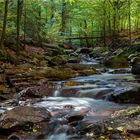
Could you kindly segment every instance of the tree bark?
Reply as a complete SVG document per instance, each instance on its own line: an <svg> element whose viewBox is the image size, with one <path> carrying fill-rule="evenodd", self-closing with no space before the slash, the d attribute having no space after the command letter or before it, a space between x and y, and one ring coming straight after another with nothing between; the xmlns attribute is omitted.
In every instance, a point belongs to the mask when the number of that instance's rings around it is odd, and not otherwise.
<svg viewBox="0 0 140 140"><path fill-rule="evenodd" d="M129 0L128 1L129 15L128 13L129 17L128 15L129 28L129 35L130 45L131 47L131 1Z"/></svg>
<svg viewBox="0 0 140 140"><path fill-rule="evenodd" d="M9 0L5 0L5 3L4 14L3 27L0 41L0 47L3 48L3 43L5 38L5 34L6 30L7 20L8 8Z"/></svg>
<svg viewBox="0 0 140 140"><path fill-rule="evenodd" d="M62 0L62 9L61 22L61 27L62 25L61 30L61 35L64 35L66 27L66 1L64 0Z"/></svg>
<svg viewBox="0 0 140 140"><path fill-rule="evenodd" d="M20 29L21 19L23 7L23 0L18 0L17 3L17 49L16 50L17 56L19 56L20 50Z"/></svg>

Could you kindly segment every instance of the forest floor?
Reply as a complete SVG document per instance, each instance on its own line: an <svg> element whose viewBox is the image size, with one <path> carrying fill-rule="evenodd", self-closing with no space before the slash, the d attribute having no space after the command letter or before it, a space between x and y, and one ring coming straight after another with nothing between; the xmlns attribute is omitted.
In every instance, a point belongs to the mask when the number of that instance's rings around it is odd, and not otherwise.
<svg viewBox="0 0 140 140"><path fill-rule="evenodd" d="M18 58L15 51L11 46L0 51L0 108L0 133L0 139L7 139L7 135L10 140L18 138L29 139L29 138L40 139L45 138L53 132L57 132L52 127L60 125L66 125L68 126L58 130L63 132L66 128L68 135L73 136L64 138L73 140L80 139L86 140L91 139L113 139L119 140L123 139L134 140L140 140L140 109L138 105L140 103L140 99L139 95L140 91L139 83L140 79L139 75L135 76L131 75L130 70L130 65L129 61L133 60L133 58L140 58L140 47L137 36L137 41L133 45L133 51L131 48L127 47L115 49L111 52L106 48L97 47L93 48L84 48L73 49L68 47L67 45L59 46L55 44L43 44L43 48L29 44L24 46ZM102 88L104 88L103 92L99 91L91 97L91 95L85 95L93 99L107 99L114 102L120 103L135 104L132 108L117 110L108 110L101 113L93 112L86 108L79 111L70 111L73 109L73 105L65 104L63 112L62 110L57 112L56 110L51 112L38 107L35 108L28 105L37 103L45 99L41 98L53 96L59 88L59 81L63 82L64 87L83 86L90 83L75 82L67 79L84 76L85 77L92 75L100 75L102 80L106 76L102 73L108 72L113 69L112 74L125 74L129 75L123 75L125 79L113 79L113 75L112 76L112 80L103 81L97 78L96 84ZM76 93L74 89L69 90L65 89L61 94L61 95L70 97ZM100 66L104 66L99 68L96 64L85 65L80 62L82 61L87 63L95 60L90 58L95 56L96 62L98 61ZM116 84L116 86L124 86L122 91L114 90L116 87L112 90L113 87L109 88L105 88L111 85L109 84ZM82 121L87 114L92 118L87 121ZM57 90L56 83L58 83L58 88ZM62 121L58 121L61 117ZM51 120L49 124L47 120ZM59 118L57 121L54 119ZM123 46L125 41L123 40ZM56 99L52 99L53 102ZM96 120L95 122L92 117Z"/></svg>

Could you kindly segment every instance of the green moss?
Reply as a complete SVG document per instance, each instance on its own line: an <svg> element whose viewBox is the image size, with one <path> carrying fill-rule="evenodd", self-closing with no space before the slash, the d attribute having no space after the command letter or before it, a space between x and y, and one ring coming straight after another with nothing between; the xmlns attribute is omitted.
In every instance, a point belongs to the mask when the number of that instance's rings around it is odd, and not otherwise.
<svg viewBox="0 0 140 140"><path fill-rule="evenodd" d="M122 57L112 57L104 61L104 63L106 66L119 67L124 67L129 66L129 64L126 58Z"/></svg>

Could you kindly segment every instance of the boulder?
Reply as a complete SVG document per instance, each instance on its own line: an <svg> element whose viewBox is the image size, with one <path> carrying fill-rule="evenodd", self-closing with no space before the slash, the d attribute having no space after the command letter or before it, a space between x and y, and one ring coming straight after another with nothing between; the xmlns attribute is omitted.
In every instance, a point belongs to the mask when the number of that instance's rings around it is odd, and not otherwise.
<svg viewBox="0 0 140 140"><path fill-rule="evenodd" d="M81 61L79 57L71 57L68 59L68 63L80 63L80 61Z"/></svg>
<svg viewBox="0 0 140 140"><path fill-rule="evenodd" d="M86 89L83 90L79 90L76 94L78 95L76 96L84 97L88 97L93 98L100 99L105 95L113 91L113 89L105 88L95 88L94 89L90 89L84 90Z"/></svg>
<svg viewBox="0 0 140 140"><path fill-rule="evenodd" d="M120 57L115 56L111 57L104 61L105 66L112 67L125 67L129 66L128 60L124 57Z"/></svg>
<svg viewBox="0 0 140 140"><path fill-rule="evenodd" d="M68 60L66 56L62 55L59 55L55 56L51 58L50 57L49 64L52 66L57 66L61 65L66 64Z"/></svg>
<svg viewBox="0 0 140 140"><path fill-rule="evenodd" d="M46 55L49 56L47 55L52 56L61 55L65 54L64 48L61 47L56 44L54 44L42 43L42 47L44 48L45 52Z"/></svg>
<svg viewBox="0 0 140 140"><path fill-rule="evenodd" d="M130 87L126 89L120 89L122 90L112 92L107 95L106 96L106 100L107 100L120 103L140 103L140 87L138 86L136 87Z"/></svg>
<svg viewBox="0 0 140 140"><path fill-rule="evenodd" d="M49 120L50 120L51 116L50 112L47 109L43 108L36 107L24 106L20 106L22 107L17 107L11 110L5 112L1 114L0 119L0 128L3 129L8 129L18 126L23 126L27 124L28 123L34 124L37 123L45 121L43 122L45 122Z"/></svg>
<svg viewBox="0 0 140 140"><path fill-rule="evenodd" d="M133 65L131 70L132 72L132 74L140 75L140 62L139 64L135 64Z"/></svg>
<svg viewBox="0 0 140 140"><path fill-rule="evenodd" d="M90 54L90 56L97 57L104 55L108 54L107 53L107 48L103 47L95 47Z"/></svg>

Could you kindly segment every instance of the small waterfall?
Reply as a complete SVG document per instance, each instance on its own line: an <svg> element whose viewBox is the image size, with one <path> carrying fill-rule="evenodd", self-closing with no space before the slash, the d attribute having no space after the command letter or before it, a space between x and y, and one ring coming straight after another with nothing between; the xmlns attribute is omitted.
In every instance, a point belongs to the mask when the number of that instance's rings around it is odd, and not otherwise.
<svg viewBox="0 0 140 140"><path fill-rule="evenodd" d="M60 96L61 92L62 83L61 82L57 82L55 85L55 90L53 95L55 96L53 97L57 97Z"/></svg>

